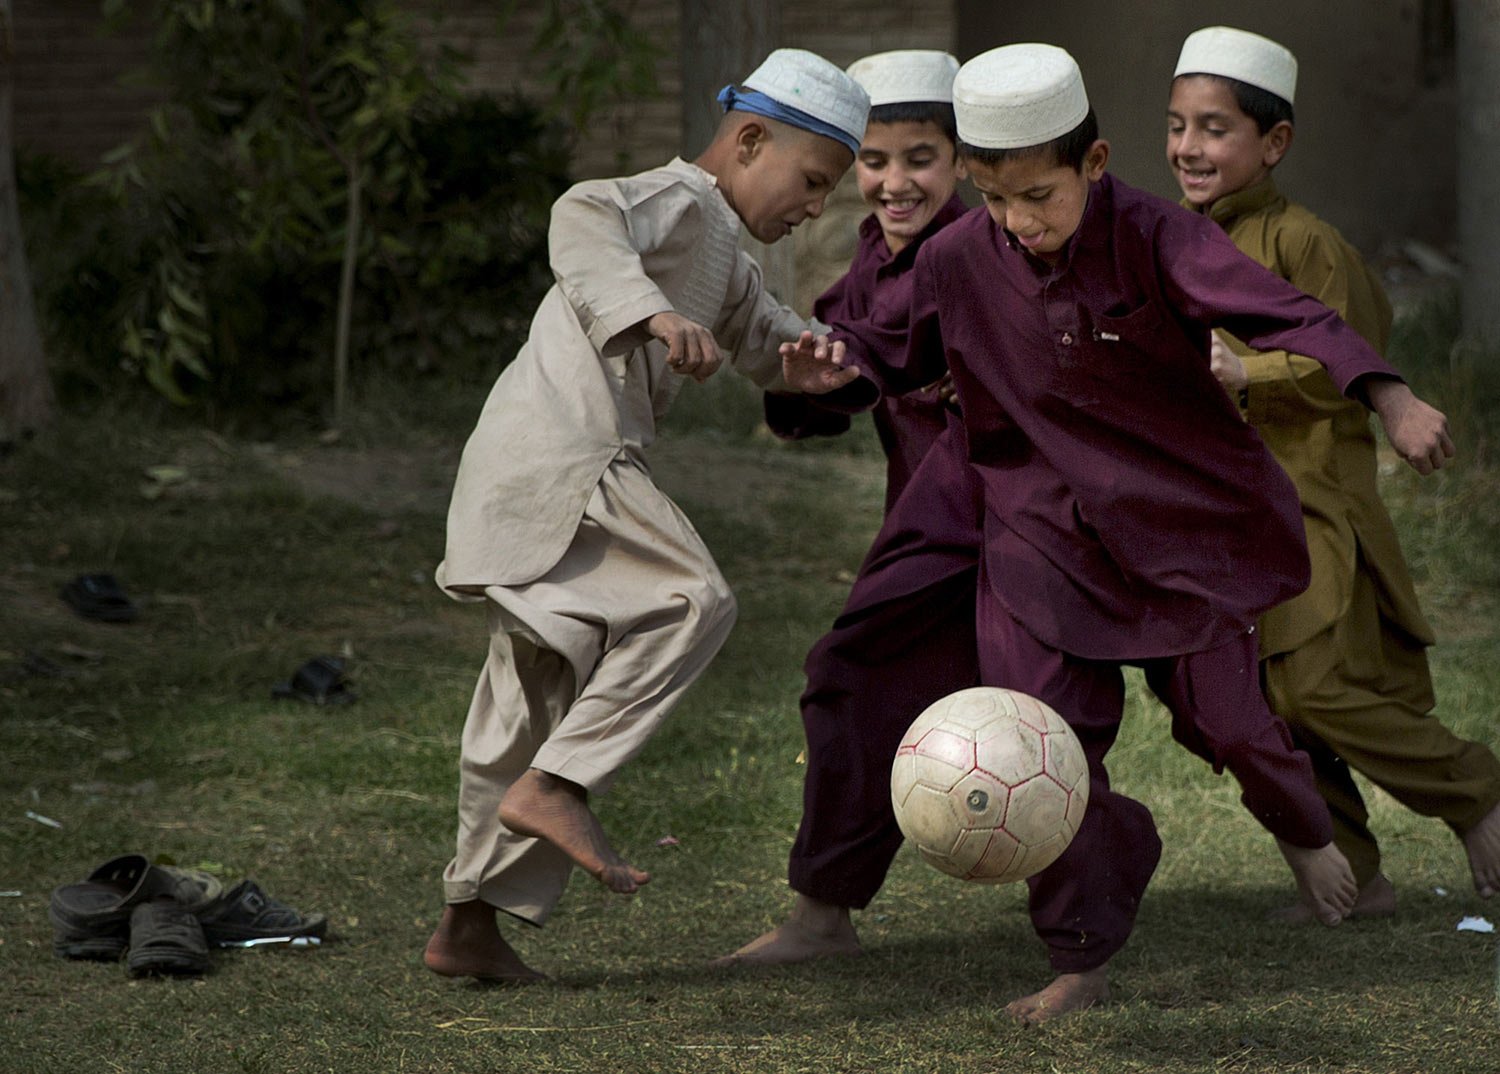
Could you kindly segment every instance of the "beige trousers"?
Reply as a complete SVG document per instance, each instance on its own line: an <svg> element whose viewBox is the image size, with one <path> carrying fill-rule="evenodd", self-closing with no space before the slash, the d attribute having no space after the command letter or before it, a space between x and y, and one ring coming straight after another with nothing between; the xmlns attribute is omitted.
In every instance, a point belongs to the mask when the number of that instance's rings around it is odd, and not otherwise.
<svg viewBox="0 0 1500 1074"><path fill-rule="evenodd" d="M735 618L735 600L701 539L677 506L655 486L641 461L625 454L612 463L596 488L574 541L561 561L542 578L521 586L487 588L491 645L475 690L462 735L457 853L444 872L445 898L450 903L478 899L532 923L543 924L563 892L572 862L548 842L513 834L498 821L498 803L514 780L532 766L578 784L595 794L606 791L620 768L637 754L725 641Z"/></svg>

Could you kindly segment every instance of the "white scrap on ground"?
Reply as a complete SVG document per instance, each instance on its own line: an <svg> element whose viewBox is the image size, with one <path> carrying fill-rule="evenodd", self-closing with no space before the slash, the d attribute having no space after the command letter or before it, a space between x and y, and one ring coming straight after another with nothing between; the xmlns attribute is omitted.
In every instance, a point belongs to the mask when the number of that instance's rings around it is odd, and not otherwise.
<svg viewBox="0 0 1500 1074"><path fill-rule="evenodd" d="M1483 933L1491 933L1495 932L1495 926L1488 920L1482 917L1474 916L1466 916L1461 919L1456 928L1457 931L1469 931Z"/></svg>

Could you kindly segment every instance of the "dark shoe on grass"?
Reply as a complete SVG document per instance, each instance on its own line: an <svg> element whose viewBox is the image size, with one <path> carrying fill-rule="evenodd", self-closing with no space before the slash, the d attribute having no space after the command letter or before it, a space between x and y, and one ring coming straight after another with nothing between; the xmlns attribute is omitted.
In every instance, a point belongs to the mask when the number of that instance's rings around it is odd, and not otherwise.
<svg viewBox="0 0 1500 1074"><path fill-rule="evenodd" d="M54 927L54 952L62 958L115 960L128 946L131 916L137 906L157 896L172 894L173 882L162 870L150 864L144 855L132 854L113 859L94 870L86 880L57 887L52 893L49 903L49 917Z"/></svg>
<svg viewBox="0 0 1500 1074"><path fill-rule="evenodd" d="M304 915L295 909L267 896L253 880L246 879L227 892L216 902L197 911L209 944L220 947L243 945L251 941L273 942L277 940L305 937L323 938L328 923L322 914Z"/></svg>
<svg viewBox="0 0 1500 1074"><path fill-rule="evenodd" d="M207 970L209 962L209 948L202 927L194 913L167 896L137 904L131 914L128 951L126 958L128 974L133 978L154 974L188 975L201 974Z"/></svg>
<svg viewBox="0 0 1500 1074"><path fill-rule="evenodd" d="M138 618L138 610L115 577L107 573L82 574L68 582L62 589L60 595L78 614L84 617L104 622L119 623L132 622Z"/></svg>

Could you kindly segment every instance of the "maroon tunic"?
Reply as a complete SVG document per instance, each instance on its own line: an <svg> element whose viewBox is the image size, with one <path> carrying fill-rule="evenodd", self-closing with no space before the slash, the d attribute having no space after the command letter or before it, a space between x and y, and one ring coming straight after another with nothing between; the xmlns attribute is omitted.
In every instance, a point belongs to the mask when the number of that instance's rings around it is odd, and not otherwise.
<svg viewBox="0 0 1500 1074"><path fill-rule="evenodd" d="M1213 222L1106 176L1092 186L1082 222L1055 267L1026 255L985 212L972 212L922 245L913 268L909 305L880 298L870 319L834 325L869 381L862 391L906 392L952 370L975 464L986 486L985 555L989 576L1004 582L993 594L1028 631L1053 648L1087 658L1125 660L1207 651L1247 628L1259 614L1307 586L1308 563L1296 493L1290 481L1209 372L1209 329L1221 326L1256 349L1286 349L1322 360L1342 391L1363 374L1398 374L1333 312L1241 254Z"/></svg>
<svg viewBox="0 0 1500 1074"><path fill-rule="evenodd" d="M955 194L911 242L893 254L874 213L860 223L858 247L848 271L815 301L813 315L825 324L846 323L868 317L878 298L889 306L910 304L910 272L921 244L968 211L960 198ZM874 408L873 421L888 462L885 507L889 510L944 427L949 409L936 393L924 385L906 394L883 397ZM764 403L767 426L781 438L798 439L816 435L839 435L851 426L846 413L819 405L818 397L798 394L766 393Z"/></svg>

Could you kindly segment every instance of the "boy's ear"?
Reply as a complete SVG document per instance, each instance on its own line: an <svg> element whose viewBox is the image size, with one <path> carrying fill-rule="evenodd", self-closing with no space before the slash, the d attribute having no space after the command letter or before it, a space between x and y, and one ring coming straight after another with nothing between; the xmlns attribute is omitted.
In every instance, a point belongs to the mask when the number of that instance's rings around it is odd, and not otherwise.
<svg viewBox="0 0 1500 1074"><path fill-rule="evenodd" d="M1104 174L1110 153L1110 146L1108 142L1102 139L1098 139L1087 150L1083 161L1082 172L1089 182L1097 181Z"/></svg>
<svg viewBox="0 0 1500 1074"><path fill-rule="evenodd" d="M1289 122L1281 120L1262 136L1263 144L1263 165L1268 168L1274 168L1284 157L1289 150L1294 136L1294 128Z"/></svg>
<svg viewBox="0 0 1500 1074"><path fill-rule="evenodd" d="M770 133L766 125L755 119L750 119L741 125L736 133L735 142L737 160L742 164L747 164L757 156L769 139Z"/></svg>

